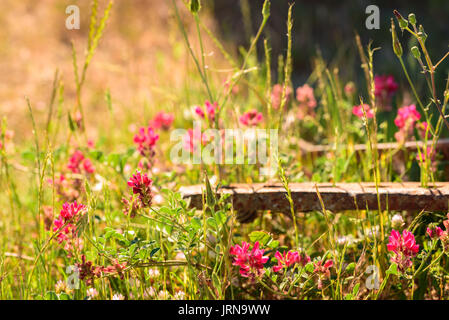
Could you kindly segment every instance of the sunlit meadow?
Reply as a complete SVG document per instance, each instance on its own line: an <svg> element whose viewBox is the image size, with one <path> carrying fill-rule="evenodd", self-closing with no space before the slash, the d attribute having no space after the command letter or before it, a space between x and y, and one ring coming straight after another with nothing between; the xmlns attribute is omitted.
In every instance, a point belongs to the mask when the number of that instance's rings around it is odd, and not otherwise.
<svg viewBox="0 0 449 320"><path fill-rule="evenodd" d="M94 1L81 7L81 30L68 31L65 27L65 5L51 0L52 12L35 10L35 16L50 22L27 37L17 26L7 31L27 44L20 50L10 44L1 47L2 67L12 76L2 84L12 90L2 90L0 156L0 299L92 300L189 299L445 299L448 295L449 216L447 212L370 210L335 212L325 209L305 213L294 210L289 184L299 182L371 182L377 187L383 182L417 181L425 189L447 179L446 160L436 147L441 136L447 134L449 123L444 116L449 98L449 79L442 85L434 79L448 76L447 52L431 52L427 46L432 40L432 26L421 26L419 18L427 13L391 12L390 47L378 48L374 42L364 43L356 33L352 50L358 54L360 82L340 74L344 61L338 65L325 61L319 50L310 59L314 71L298 86L292 84L292 43L297 21L292 18L293 2L289 7L282 34L287 44L280 56L272 56L271 39L264 31L276 1L265 0L261 12L256 12L260 22L245 48L221 40L205 0L151 1L149 16L138 19L140 2L133 7L124 2ZM191 158L210 146L225 148L221 133L228 129L276 131L276 149L266 162L226 163L203 157L196 164ZM253 220L243 223L227 198L214 192L220 187L233 183L280 183L291 206L289 214L270 210L253 214ZM377 73L374 58L380 50L392 50L400 77ZM196 209L180 194L180 187L203 184L203 209ZM324 154L310 155L300 149L303 143L334 146ZM27 14L28 6L10 3L13 14ZM395 142L394 149L380 152L378 143ZM186 161L174 161L174 148L185 155ZM45 47L34 43L43 37L49 40ZM267 165L275 171L262 175L261 168ZM367 146L362 152L353 151L355 144ZM415 149L405 148L406 142L418 142ZM244 156L253 152L245 147ZM119 12L126 21L116 19ZM57 12L59 19L49 19Z"/></svg>

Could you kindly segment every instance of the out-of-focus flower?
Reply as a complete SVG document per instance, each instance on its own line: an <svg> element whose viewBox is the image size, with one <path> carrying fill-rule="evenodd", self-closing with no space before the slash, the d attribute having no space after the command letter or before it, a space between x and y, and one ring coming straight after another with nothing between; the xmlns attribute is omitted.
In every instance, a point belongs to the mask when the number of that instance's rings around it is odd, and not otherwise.
<svg viewBox="0 0 449 320"><path fill-rule="evenodd" d="M330 269L333 265L333 261L332 260L328 260L324 263L324 259L322 259L315 262L314 263L314 273L318 275L318 286L317 286L320 291L323 287L322 282L325 278L326 279L330 278L331 272L330 274Z"/></svg>
<svg viewBox="0 0 449 320"><path fill-rule="evenodd" d="M129 215L131 217L129 218L134 218L142 207L141 203L142 202L137 199L135 199L131 196L129 199L125 198L122 198L122 202L124 206L123 208L123 212L125 216Z"/></svg>
<svg viewBox="0 0 449 320"><path fill-rule="evenodd" d="M301 87L296 88L296 98L300 105L299 104L300 107L315 108L317 105L316 98L315 100L313 88L311 87L307 84L306 84Z"/></svg>
<svg viewBox="0 0 449 320"><path fill-rule="evenodd" d="M263 121L263 115L255 109L252 110L247 112L240 116L239 120L242 125L247 126L256 126L261 122Z"/></svg>
<svg viewBox="0 0 449 320"><path fill-rule="evenodd" d="M87 147L90 149L94 149L95 147L95 143L93 139L88 139L87 142Z"/></svg>
<svg viewBox="0 0 449 320"><path fill-rule="evenodd" d="M88 290L87 288L87 292L86 294L89 300L94 299L99 295L97 290L94 288L89 288Z"/></svg>
<svg viewBox="0 0 449 320"><path fill-rule="evenodd" d="M11 141L14 135L14 131L8 130L7 131L6 129L4 138L5 142L5 146L9 141ZM3 149L4 145L3 147L2 139L0 139L0 149Z"/></svg>
<svg viewBox="0 0 449 320"><path fill-rule="evenodd" d="M175 257L175 260L186 260L186 257L184 253L180 251L180 252L177 253Z"/></svg>
<svg viewBox="0 0 449 320"><path fill-rule="evenodd" d="M350 97L354 95L355 94L355 90L356 90L354 82L349 82L345 85L344 89L344 93L345 91L346 96Z"/></svg>
<svg viewBox="0 0 449 320"><path fill-rule="evenodd" d="M44 222L45 230L50 231L53 223L54 218L53 209L51 206L43 206L44 218Z"/></svg>
<svg viewBox="0 0 449 320"><path fill-rule="evenodd" d="M275 254L275 258L277 259L277 265L272 267L274 272L278 272L285 268L291 267L292 266L298 263L304 266L309 262L310 262L310 257L306 255L307 254L302 255L297 251L291 251L280 253L278 250Z"/></svg>
<svg viewBox="0 0 449 320"><path fill-rule="evenodd" d="M413 125L416 121L420 120L421 116L419 112L416 109L416 107L413 103L412 105L406 106L403 107L398 109L398 113L397 116L394 121L395 125L400 129L404 129L406 127L413 127Z"/></svg>
<svg viewBox="0 0 449 320"><path fill-rule="evenodd" d="M426 150L426 154L422 153L424 152L419 153L419 151L416 155L416 159L421 167L425 166L426 164L426 158L428 162L429 160L430 165L430 167L429 165L431 171L436 171L436 164L435 160L436 154L434 150L431 146L428 146Z"/></svg>
<svg viewBox="0 0 449 320"><path fill-rule="evenodd" d="M440 238L443 234L444 232L441 228L437 226L432 225L428 227L426 231L427 235L432 239L436 239Z"/></svg>
<svg viewBox="0 0 449 320"><path fill-rule="evenodd" d="M183 291L177 291L174 295L174 300L185 300L186 296L185 292Z"/></svg>
<svg viewBox="0 0 449 320"><path fill-rule="evenodd" d="M313 88L306 84L301 87L298 87L296 91L296 98L298 102L297 119L303 120L307 116L315 117L315 113L314 109L316 108L317 104L316 100L314 96Z"/></svg>
<svg viewBox="0 0 449 320"><path fill-rule="evenodd" d="M398 84L395 81L393 75L383 75L381 76L375 76L374 80L375 88L375 94L376 98L379 103L380 107L387 111L391 111L391 98L398 88Z"/></svg>
<svg viewBox="0 0 449 320"><path fill-rule="evenodd" d="M279 84L275 84L272 89L271 97L272 107L275 109L279 109L279 108L281 104L283 89L283 85ZM289 102L293 91L291 87L287 85L286 90L285 96L286 102L286 106Z"/></svg>
<svg viewBox="0 0 449 320"><path fill-rule="evenodd" d="M117 293L113 295L112 300L124 300L125 298L121 293Z"/></svg>
<svg viewBox="0 0 449 320"><path fill-rule="evenodd" d="M157 296L158 301L159 300L165 300L169 299L170 295L168 291L164 290L160 290Z"/></svg>
<svg viewBox="0 0 449 320"><path fill-rule="evenodd" d="M420 135L422 139L426 139L426 133L428 138L429 131L428 130L428 123L425 121L421 122L416 124L416 128L417 128Z"/></svg>
<svg viewBox="0 0 449 320"><path fill-rule="evenodd" d="M95 172L95 169L90 159L86 158L80 150L77 150L70 156L69 161L67 168L73 173L80 173L83 171L88 174L91 174Z"/></svg>
<svg viewBox="0 0 449 320"><path fill-rule="evenodd" d="M159 138L159 135L155 133L154 129L150 126L146 127L141 127L138 132L134 137L134 142L137 146L137 148L141 155L145 157L151 158L154 154L154 148Z"/></svg>
<svg viewBox="0 0 449 320"><path fill-rule="evenodd" d="M393 252L393 257L392 255L391 261L397 264L400 271L402 272L411 267L412 265L412 258L418 254L419 250L419 245L416 243L414 235L410 232L404 229L402 235L397 231L393 229L389 238L389 242L387 245L387 249Z"/></svg>
<svg viewBox="0 0 449 320"><path fill-rule="evenodd" d="M232 78L230 76L228 79L224 80L224 87L225 95L229 90L230 86L232 82ZM234 95L238 94L240 89L238 85L234 84L234 85L231 90L231 93Z"/></svg>
<svg viewBox="0 0 449 320"><path fill-rule="evenodd" d="M208 137L203 133L199 130L195 129L196 130L190 129L189 129L186 134L182 137L183 145L184 149L187 151L191 153L195 151L200 145L200 144L204 146L205 145L210 141L210 138Z"/></svg>
<svg viewBox="0 0 449 320"><path fill-rule="evenodd" d="M73 119L75 123L78 128L82 129L83 119L81 112L79 110L75 112Z"/></svg>
<svg viewBox="0 0 449 320"><path fill-rule="evenodd" d="M55 292L59 294L59 293L63 292L67 292L68 290L68 288L66 282L62 280L58 280L56 284L55 285Z"/></svg>
<svg viewBox="0 0 449 320"><path fill-rule="evenodd" d="M364 110L367 118L372 118L374 117L374 113L373 111L368 104L361 104L363 105L354 106L352 110L352 113L359 118L362 119L364 118Z"/></svg>
<svg viewBox="0 0 449 320"><path fill-rule="evenodd" d="M407 137L413 134L413 128L415 124L421 117L420 113L416 110L416 106L414 104L402 107L398 109L397 115L394 121L395 125L398 127L399 131L395 135L396 140L400 143L403 143Z"/></svg>
<svg viewBox="0 0 449 320"><path fill-rule="evenodd" d="M401 228L404 224L404 220L402 216L400 214L396 214L392 217L391 222L391 224L393 228L393 229L397 229Z"/></svg>
<svg viewBox="0 0 449 320"><path fill-rule="evenodd" d="M160 273L159 269L155 268L151 268L148 270L148 274L150 278L157 278L160 274Z"/></svg>
<svg viewBox="0 0 449 320"><path fill-rule="evenodd" d="M314 262L314 272L324 276L328 278L330 277L330 269L333 265L333 261L329 259L325 263L324 260L320 260L316 262ZM323 263L324 261L324 265Z"/></svg>
<svg viewBox="0 0 449 320"><path fill-rule="evenodd" d="M259 248L260 245L258 241L256 241L251 252L249 249L250 245L246 242L242 242L242 246L236 244L230 248L230 254L235 256L233 264L240 267L240 272L241 276L246 277L253 279L260 276L264 273L264 264L269 260L268 256L263 256L264 250Z"/></svg>
<svg viewBox="0 0 449 320"><path fill-rule="evenodd" d="M196 106L194 109L195 112L199 117L204 119L207 114L207 116L210 122L213 122L215 119L215 114L219 107L217 102L211 103L209 101L205 101L205 110L201 107L200 106Z"/></svg>
<svg viewBox="0 0 449 320"><path fill-rule="evenodd" d="M150 121L150 126L154 128L155 129L159 129L168 130L171 126L174 120L174 114L161 111L156 114L152 121Z"/></svg>
<svg viewBox="0 0 449 320"><path fill-rule="evenodd" d="M382 75L380 76L375 76L374 80L375 84L375 96L379 97L386 96L390 96L394 94L397 90L398 89L398 85L395 81L394 77L391 75Z"/></svg>

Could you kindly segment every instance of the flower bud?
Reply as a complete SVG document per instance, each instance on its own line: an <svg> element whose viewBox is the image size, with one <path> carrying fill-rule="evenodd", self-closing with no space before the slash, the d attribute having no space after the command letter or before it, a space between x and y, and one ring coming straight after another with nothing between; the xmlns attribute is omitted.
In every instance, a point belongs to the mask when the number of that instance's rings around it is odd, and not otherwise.
<svg viewBox="0 0 449 320"><path fill-rule="evenodd" d="M198 13L201 7L200 0L190 0L189 8L192 13Z"/></svg>
<svg viewBox="0 0 449 320"><path fill-rule="evenodd" d="M264 4L263 5L262 11L263 17L264 19L268 19L268 18L270 15L270 9L271 5L270 0L265 0Z"/></svg>
<svg viewBox="0 0 449 320"><path fill-rule="evenodd" d="M407 28L408 24L408 21L402 17L402 15L396 10L394 10L394 14L396 17L399 23L399 25L401 29L402 30L406 28Z"/></svg>
<svg viewBox="0 0 449 320"><path fill-rule="evenodd" d="M410 13L408 17L409 22L414 26L416 25L416 17L414 13Z"/></svg>
<svg viewBox="0 0 449 320"><path fill-rule="evenodd" d="M420 50L419 50L417 46L413 46L411 49L411 51L414 57L418 60L420 60L421 56Z"/></svg>
<svg viewBox="0 0 449 320"><path fill-rule="evenodd" d="M397 37L396 31L395 29L395 25L393 21L393 19L391 19L391 25L392 41L393 49L395 54L399 57L401 57L403 53L402 47Z"/></svg>
<svg viewBox="0 0 449 320"><path fill-rule="evenodd" d="M418 36L423 40L421 41L425 42L427 38L427 34L425 32L423 27L422 26L421 24L419 27L419 28Z"/></svg>

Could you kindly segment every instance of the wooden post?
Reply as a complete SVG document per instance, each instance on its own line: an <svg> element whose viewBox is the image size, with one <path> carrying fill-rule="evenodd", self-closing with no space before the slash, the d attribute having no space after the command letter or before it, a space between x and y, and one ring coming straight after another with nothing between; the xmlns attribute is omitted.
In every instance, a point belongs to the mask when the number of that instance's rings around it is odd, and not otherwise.
<svg viewBox="0 0 449 320"><path fill-rule="evenodd" d="M338 183L334 185L330 183L291 183L290 187L296 212L318 211L322 210L317 193L317 188L323 200L326 209L335 212L350 210L377 210L378 204L375 183ZM404 183L380 183L379 190L381 208L396 211L408 210L413 211L447 211L449 199L449 182L438 182L431 188L422 188L418 182L406 182ZM219 188L218 194L229 194L234 208L239 214L239 220L243 222L250 220L255 217L258 211L267 210L289 214L290 210L289 204L285 196L287 191L279 184L236 184ZM180 192L185 199L190 199L190 206L200 209L202 208L202 193L204 189L204 185L196 185L181 188Z"/></svg>

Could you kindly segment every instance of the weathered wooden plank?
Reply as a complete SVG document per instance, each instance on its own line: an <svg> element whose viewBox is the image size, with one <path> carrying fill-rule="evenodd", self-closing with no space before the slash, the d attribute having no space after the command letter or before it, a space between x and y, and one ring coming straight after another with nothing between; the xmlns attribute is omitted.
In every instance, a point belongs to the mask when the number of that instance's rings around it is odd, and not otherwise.
<svg viewBox="0 0 449 320"><path fill-rule="evenodd" d="M338 183L334 185L329 183L291 183L290 188L296 212L304 212L322 209L317 192L317 188L327 209L336 212L348 210L364 209L376 210L378 206L376 187L374 183ZM449 182L437 182L432 188L422 188L418 182L405 182L403 183L380 183L379 190L381 208L396 211L406 210L415 211L447 211L449 199ZM290 209L285 190L280 184L236 184L219 188L217 193L224 194L231 194L230 199L234 208L239 214L239 220L244 221L254 216L257 211L266 210L277 212L289 213ZM185 199L190 199L190 206L200 209L202 208L202 193L204 189L204 185L196 185L181 188L180 192Z"/></svg>
<svg viewBox="0 0 449 320"><path fill-rule="evenodd" d="M324 153L335 149L335 147L331 145L315 145L300 139L299 146L302 151L306 153L315 154L319 155ZM440 139L436 142L435 147L436 150L443 152L443 156L444 154L447 159L449 156L449 138L443 138L445 139ZM393 150L397 149L401 147L398 143L392 142L390 143L380 143L376 145L379 151ZM424 141L406 141L402 147L409 150L417 150L417 145L422 148L424 145ZM354 151L367 151L367 144L357 144L352 147ZM427 146L431 146L431 141L429 141Z"/></svg>

